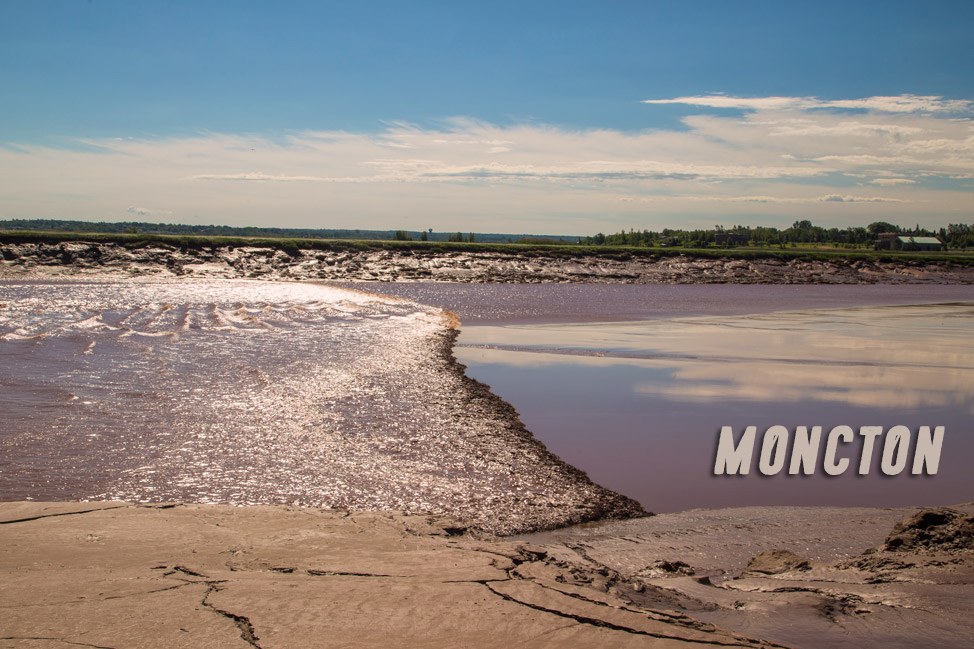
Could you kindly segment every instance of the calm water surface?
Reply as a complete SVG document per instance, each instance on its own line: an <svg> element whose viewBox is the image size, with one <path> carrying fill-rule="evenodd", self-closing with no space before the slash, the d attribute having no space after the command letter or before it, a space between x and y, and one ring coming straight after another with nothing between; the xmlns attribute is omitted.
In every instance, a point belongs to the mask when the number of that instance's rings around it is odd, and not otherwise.
<svg viewBox="0 0 974 649"><path fill-rule="evenodd" d="M974 478L969 467L974 458L974 288L962 286L607 286L578 285L532 286L434 285L381 286L386 291L454 309L464 322L456 353L472 377L485 382L517 408L527 427L558 455L588 472L595 481L638 499L651 511L753 504L883 506L961 502L974 499ZM757 425L760 431L773 424L796 426L875 425L945 425L947 432L938 476L878 476L878 449L872 476L741 476L712 476L719 427ZM858 447L847 453L858 459Z"/></svg>

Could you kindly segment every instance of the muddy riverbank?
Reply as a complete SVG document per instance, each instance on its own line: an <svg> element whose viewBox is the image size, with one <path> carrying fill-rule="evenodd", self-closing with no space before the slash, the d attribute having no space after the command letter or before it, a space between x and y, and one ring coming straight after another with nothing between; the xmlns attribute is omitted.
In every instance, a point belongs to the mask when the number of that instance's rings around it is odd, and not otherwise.
<svg viewBox="0 0 974 649"><path fill-rule="evenodd" d="M943 261L883 261L872 259L753 258L709 258L686 256L637 256L624 254L573 256L552 253L470 252L417 249L391 250L283 250L266 247L181 248L161 243L132 249L115 243L74 241L57 243L8 243L0 245L0 274L11 277L27 274L48 276L97 275L109 271L138 276L376 281L447 281L451 282L693 284L731 283L746 284L839 284L974 283L974 267Z"/></svg>

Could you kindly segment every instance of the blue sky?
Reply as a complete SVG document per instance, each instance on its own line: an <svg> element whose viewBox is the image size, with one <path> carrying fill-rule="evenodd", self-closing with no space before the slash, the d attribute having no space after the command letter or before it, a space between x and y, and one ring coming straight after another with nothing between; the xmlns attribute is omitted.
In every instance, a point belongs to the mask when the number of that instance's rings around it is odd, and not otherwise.
<svg viewBox="0 0 974 649"><path fill-rule="evenodd" d="M784 226L801 217L826 225L864 224L879 219L935 225L971 220L974 167L974 2L565 2L473 3L180 2L3 0L0 7L0 184L0 218L27 217L158 220L200 223L574 233L742 222Z"/></svg>

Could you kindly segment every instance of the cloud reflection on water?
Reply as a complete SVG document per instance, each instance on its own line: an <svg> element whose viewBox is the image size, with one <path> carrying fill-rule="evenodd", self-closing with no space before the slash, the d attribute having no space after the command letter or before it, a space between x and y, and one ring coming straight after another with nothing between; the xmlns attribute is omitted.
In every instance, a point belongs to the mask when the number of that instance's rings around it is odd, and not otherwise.
<svg viewBox="0 0 974 649"><path fill-rule="evenodd" d="M639 322L527 325L464 328L461 359L476 356L476 362L528 367L563 364L598 366L633 364L657 370L632 386L633 392L689 402L738 400L775 403L808 401L837 402L855 406L913 408L922 406L974 408L974 304L945 304L785 312L745 316L685 318Z"/></svg>

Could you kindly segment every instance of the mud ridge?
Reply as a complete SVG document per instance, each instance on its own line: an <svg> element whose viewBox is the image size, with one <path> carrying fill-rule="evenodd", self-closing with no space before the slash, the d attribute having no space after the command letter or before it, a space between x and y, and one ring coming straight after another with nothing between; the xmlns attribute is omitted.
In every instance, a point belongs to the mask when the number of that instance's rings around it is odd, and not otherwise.
<svg viewBox="0 0 974 649"><path fill-rule="evenodd" d="M476 400L481 408L490 410L493 415L508 422L510 427L506 431L521 444L533 447L537 453L553 471L591 494L582 504L582 510L569 513L556 522L540 524L530 531L541 531L605 519L626 519L653 515L633 499L605 488L593 482L586 473L563 460L548 450L524 425L515 408L492 392L489 386L467 376L465 366L457 360L452 352L459 330L450 328L442 341L440 353L448 368L461 381L470 401Z"/></svg>
<svg viewBox="0 0 974 649"><path fill-rule="evenodd" d="M572 282L591 283L677 284L726 283L749 284L877 284L974 283L974 267L932 257L928 260L885 260L864 258L757 257L747 258L615 253L574 255L552 252L443 251L434 248L409 250L332 250L292 249L287 252L270 247L223 247L183 248L159 243L130 248L112 243L75 241L56 243L0 243L0 268L11 276L35 272L50 276L90 275L113 271L125 276L189 276L221 278L303 279L367 281L424 281L530 283Z"/></svg>

